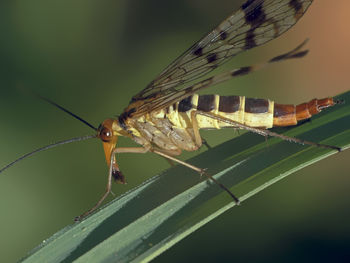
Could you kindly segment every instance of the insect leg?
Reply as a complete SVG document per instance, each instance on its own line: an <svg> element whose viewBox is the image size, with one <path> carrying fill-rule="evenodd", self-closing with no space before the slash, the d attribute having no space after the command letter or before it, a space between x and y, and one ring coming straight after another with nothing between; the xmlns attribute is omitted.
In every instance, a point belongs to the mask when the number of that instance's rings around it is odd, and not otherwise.
<svg viewBox="0 0 350 263"><path fill-rule="evenodd" d="M180 164L189 168L197 172L201 175L205 175L206 177L215 183L219 186L230 195L236 204L239 205L240 203L240 201L229 189L219 182L209 174L204 170L206 169L199 168L186 162L180 160L170 155L166 154L161 151L156 150L152 150L152 152L169 159Z"/></svg>
<svg viewBox="0 0 350 263"><path fill-rule="evenodd" d="M212 148L205 139L202 138L199 132L199 128L198 123L196 116L197 115L196 111L192 111L191 114L191 120L194 133L196 145L199 147L203 144L204 145L208 148L206 149L210 149Z"/></svg>
<svg viewBox="0 0 350 263"><path fill-rule="evenodd" d="M90 209L81 215L75 218L75 221L79 221L97 209L111 192L112 179L113 169L113 165L115 161L115 158L111 158L111 161L109 166L109 170L107 182L106 189L103 195L97 203ZM112 155L113 156L118 153L144 153L148 152L150 148L148 147L120 147L122 148L117 148L113 150Z"/></svg>
<svg viewBox="0 0 350 263"><path fill-rule="evenodd" d="M181 153L181 149L175 150L171 150L157 149L157 150L162 152L168 155L175 156L180 155ZM175 166L175 161L174 163L171 159L164 157L165 160L169 163L171 167ZM151 150L152 152L154 151L152 150Z"/></svg>
<svg viewBox="0 0 350 263"><path fill-rule="evenodd" d="M196 146L197 145L199 148L202 144L202 139L200 135L199 130L198 122L196 116L197 115L196 111L192 111L191 114L191 118L192 126L194 134Z"/></svg>
<svg viewBox="0 0 350 263"><path fill-rule="evenodd" d="M261 135L266 137L270 136L271 137L276 137L286 141L288 141L304 145L310 145L324 148L336 150L340 152L343 149L340 147L318 143L287 136L282 134L280 134L264 129L252 127L246 125L229 119L209 112L197 111L197 115L198 114L211 118L215 119L219 121L227 123L233 126L233 127L242 129L250 131Z"/></svg>

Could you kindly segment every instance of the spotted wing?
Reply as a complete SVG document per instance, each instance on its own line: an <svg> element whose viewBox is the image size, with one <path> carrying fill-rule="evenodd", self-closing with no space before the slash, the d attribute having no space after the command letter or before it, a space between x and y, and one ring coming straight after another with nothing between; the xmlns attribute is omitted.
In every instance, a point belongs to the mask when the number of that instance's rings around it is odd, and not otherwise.
<svg viewBox="0 0 350 263"><path fill-rule="evenodd" d="M292 50L288 52L274 57L264 63L260 63L235 69L210 77L178 91L173 93L168 93L153 99L152 102L153 107L152 110L159 110L167 107L175 102L183 100L187 100L187 98L201 90L208 87L213 86L231 79L242 76L261 69L266 67L271 64L287 60L301 58L308 54L308 50L303 49L309 39L307 39ZM143 105L147 107L147 103Z"/></svg>
<svg viewBox="0 0 350 263"><path fill-rule="evenodd" d="M206 35L172 63L155 79L143 90L132 98L131 104L127 109L131 108L137 111L133 114L129 114L129 117L136 115L138 116L155 109L161 100L165 97L170 98L179 96L173 96L184 88L182 84L186 83L204 75L213 70L225 62L230 58L241 52L263 44L279 36L293 26L301 17L314 0L247 0L240 9L232 14L213 30ZM165 106L172 104L174 101L168 100Z"/></svg>

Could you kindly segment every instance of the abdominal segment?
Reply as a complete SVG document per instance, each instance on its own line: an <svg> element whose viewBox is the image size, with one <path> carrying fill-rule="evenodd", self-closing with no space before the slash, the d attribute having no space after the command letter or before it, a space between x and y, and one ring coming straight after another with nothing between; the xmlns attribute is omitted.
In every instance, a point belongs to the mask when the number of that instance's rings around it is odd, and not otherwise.
<svg viewBox="0 0 350 263"><path fill-rule="evenodd" d="M285 126L296 125L299 121L311 118L314 115L320 112L325 108L335 105L333 98L325 98L323 99L314 99L308 102L297 105L291 105L275 104L274 109L274 126Z"/></svg>
<svg viewBox="0 0 350 263"><path fill-rule="evenodd" d="M318 113L323 109L335 104L332 98L318 99L314 99L308 102L297 105L278 104L273 101L266 99L247 98L244 96L230 96L208 95L200 95L194 94L169 107L165 110L167 118L177 127L188 128L192 127L191 111L196 111L209 112L214 114L251 127L265 128L266 129L278 126L289 126L296 125L298 121L310 118L313 115ZM203 129L228 127L229 125L216 119L201 115L196 115L198 127Z"/></svg>

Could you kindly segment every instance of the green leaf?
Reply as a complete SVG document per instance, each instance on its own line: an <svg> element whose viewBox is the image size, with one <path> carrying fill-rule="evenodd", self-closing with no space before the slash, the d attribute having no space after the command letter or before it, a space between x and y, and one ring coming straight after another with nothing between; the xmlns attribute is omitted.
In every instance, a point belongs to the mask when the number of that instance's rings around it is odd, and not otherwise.
<svg viewBox="0 0 350 263"><path fill-rule="evenodd" d="M34 250L22 262L70 262L74 260L78 262L112 262L149 261L200 227L235 205L230 197L215 184L211 183L185 167L176 166L152 178L133 190L117 198L82 222L74 224L65 228L51 237ZM334 154L341 154L333 150L291 143L275 138L271 138L266 142L262 136L249 133L244 134L209 150L187 161L195 166L208 168L208 172L227 187L243 201L290 174L304 167ZM312 121L295 127L275 129L275 131L286 135L316 142L343 147L344 150L350 147L350 104L345 103L325 110L320 114L312 118ZM350 101L350 91L337 97L346 101Z"/></svg>

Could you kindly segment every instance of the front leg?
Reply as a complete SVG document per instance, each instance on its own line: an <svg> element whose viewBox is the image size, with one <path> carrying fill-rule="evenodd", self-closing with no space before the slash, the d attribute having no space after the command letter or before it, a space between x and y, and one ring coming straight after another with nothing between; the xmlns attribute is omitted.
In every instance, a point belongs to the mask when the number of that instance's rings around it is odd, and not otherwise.
<svg viewBox="0 0 350 263"><path fill-rule="evenodd" d="M112 178L114 177L121 178L117 176L122 176L122 175L117 164L114 156L118 153L145 153L149 151L151 147L150 146L146 147L127 147L115 148L112 153L112 157L110 162L107 182L106 189L103 195L97 203L90 209L81 215L75 218L75 221L80 221L85 217L90 214L98 208L106 198L109 194L111 192Z"/></svg>
<svg viewBox="0 0 350 263"><path fill-rule="evenodd" d="M151 147L123 147L114 149L111 155L113 160L112 169L112 176L114 179L116 183L122 184L126 184L125 176L123 174L120 170L118 165L115 159L115 154L120 153L144 153L148 152Z"/></svg>

